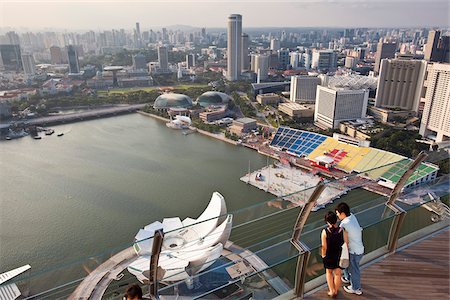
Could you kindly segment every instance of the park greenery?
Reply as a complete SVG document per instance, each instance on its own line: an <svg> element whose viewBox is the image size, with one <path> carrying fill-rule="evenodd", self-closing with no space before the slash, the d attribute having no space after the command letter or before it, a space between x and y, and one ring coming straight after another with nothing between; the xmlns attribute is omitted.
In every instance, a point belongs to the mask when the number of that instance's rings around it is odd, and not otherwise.
<svg viewBox="0 0 450 300"><path fill-rule="evenodd" d="M380 149L399 154L408 157L414 157L418 155L420 151L428 149L428 145L416 142L416 140L421 139L421 136L415 131L401 130L392 128L388 128L378 134L372 136L371 141L371 146Z"/></svg>
<svg viewBox="0 0 450 300"><path fill-rule="evenodd" d="M248 103L248 99L247 101L236 92L232 92L231 96L236 105L240 107L240 109L244 116L249 117L255 117L256 115L255 110L252 105Z"/></svg>

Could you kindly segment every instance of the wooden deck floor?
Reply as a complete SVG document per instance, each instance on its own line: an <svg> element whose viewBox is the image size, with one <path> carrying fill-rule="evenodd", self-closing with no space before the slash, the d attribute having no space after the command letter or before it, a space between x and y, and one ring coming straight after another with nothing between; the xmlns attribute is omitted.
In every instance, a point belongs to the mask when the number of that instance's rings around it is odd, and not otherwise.
<svg viewBox="0 0 450 300"><path fill-rule="evenodd" d="M360 300L367 299L419 299L434 300L449 299L450 295L449 260L450 262L450 230L448 229L434 236L412 245L362 270L362 283L363 295L359 296L348 294L341 289L337 299L356 299ZM305 297L306 300L327 299L327 288L324 288L311 295Z"/></svg>

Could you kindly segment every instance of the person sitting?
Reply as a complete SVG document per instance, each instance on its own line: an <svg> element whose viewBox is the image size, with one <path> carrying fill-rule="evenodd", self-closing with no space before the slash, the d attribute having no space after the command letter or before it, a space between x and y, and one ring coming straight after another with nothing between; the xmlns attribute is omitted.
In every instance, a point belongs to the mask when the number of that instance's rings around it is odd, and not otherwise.
<svg viewBox="0 0 450 300"><path fill-rule="evenodd" d="M333 298L336 298L342 283L341 280L341 269L339 266L339 262L343 244L344 242L344 230L337 226L337 216L333 211L328 211L325 215L324 219L328 226L322 230L321 236L323 265L326 270L326 278L329 290L328 295Z"/></svg>

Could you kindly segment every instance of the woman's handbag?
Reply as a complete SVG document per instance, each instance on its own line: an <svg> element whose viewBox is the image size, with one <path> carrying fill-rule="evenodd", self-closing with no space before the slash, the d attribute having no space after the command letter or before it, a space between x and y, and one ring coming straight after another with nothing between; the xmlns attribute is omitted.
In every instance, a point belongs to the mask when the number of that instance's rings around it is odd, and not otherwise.
<svg viewBox="0 0 450 300"><path fill-rule="evenodd" d="M348 248L346 243L345 242L342 246L341 256L340 257L339 264L340 268L344 268L342 269L348 268L349 264L349 255Z"/></svg>

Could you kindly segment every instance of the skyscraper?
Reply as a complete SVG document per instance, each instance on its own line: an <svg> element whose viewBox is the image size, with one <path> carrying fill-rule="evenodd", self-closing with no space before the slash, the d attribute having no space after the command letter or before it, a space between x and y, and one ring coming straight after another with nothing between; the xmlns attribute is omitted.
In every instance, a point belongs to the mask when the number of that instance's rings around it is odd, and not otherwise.
<svg viewBox="0 0 450 300"><path fill-rule="evenodd" d="M425 105L419 132L422 136L434 139L437 142L441 142L450 139L450 64L434 63L429 67L426 83Z"/></svg>
<svg viewBox="0 0 450 300"><path fill-rule="evenodd" d="M169 71L168 64L168 51L167 47L163 46L159 46L161 47L158 47L158 59L160 72L167 72Z"/></svg>
<svg viewBox="0 0 450 300"><path fill-rule="evenodd" d="M68 59L69 67L69 73L79 73L80 71L79 66L78 55L76 49L73 45L69 45L67 48Z"/></svg>
<svg viewBox="0 0 450 300"><path fill-rule="evenodd" d="M140 30L140 26L139 22L136 22L136 45L137 47L141 47L142 38Z"/></svg>
<svg viewBox="0 0 450 300"><path fill-rule="evenodd" d="M35 62L33 56L30 54L22 54L21 56L23 68L25 74L30 76L34 75L36 71L35 66Z"/></svg>
<svg viewBox="0 0 450 300"><path fill-rule="evenodd" d="M264 80L268 78L269 62L269 55L263 54L253 54L252 57L252 71L256 73L257 75L258 83L260 80Z"/></svg>
<svg viewBox="0 0 450 300"><path fill-rule="evenodd" d="M280 40L276 39L271 39L270 44L270 50L277 51L281 48L281 44Z"/></svg>
<svg viewBox="0 0 450 300"><path fill-rule="evenodd" d="M231 81L237 81L240 77L241 73L242 41L241 37L242 35L242 16L238 14L233 14L228 16L228 30L227 53L227 79Z"/></svg>
<svg viewBox="0 0 450 300"><path fill-rule="evenodd" d="M441 31L430 31L428 37L427 43L425 47L425 60L432 62L450 62L450 36L441 36Z"/></svg>
<svg viewBox="0 0 450 300"><path fill-rule="evenodd" d="M52 64L60 64L64 63L63 56L63 54L60 47L55 46L51 46L53 47L50 47L50 51L51 61Z"/></svg>
<svg viewBox="0 0 450 300"><path fill-rule="evenodd" d="M375 61L374 71L377 75L379 72L381 61L382 59L389 58L394 58L397 46L397 44L395 43L388 43L382 42L380 41L377 46L376 56Z"/></svg>
<svg viewBox="0 0 450 300"><path fill-rule="evenodd" d="M145 56L141 53L139 53L137 54L132 56L133 69L136 70L143 70L147 69L147 64Z"/></svg>
<svg viewBox="0 0 450 300"><path fill-rule="evenodd" d="M19 45L12 45L6 44L8 45L0 45L0 69L2 69L8 71L19 71L23 69L22 66L21 54L20 47Z"/></svg>
<svg viewBox="0 0 450 300"><path fill-rule="evenodd" d="M241 65L241 69L242 71L247 70L249 70L250 66L249 47L249 42L250 44L249 37L247 34L243 33L242 36L242 50Z"/></svg>
<svg viewBox="0 0 450 300"><path fill-rule="evenodd" d="M320 70L331 71L335 70L337 67L337 57L336 53L332 50L314 50L312 54L312 62L311 64L312 68Z"/></svg>
<svg viewBox="0 0 450 300"><path fill-rule="evenodd" d="M352 120L366 117L366 115L369 91L365 90L340 90L327 88L319 85L317 89L314 119L316 125L323 128L334 129L338 127L340 122L348 120Z"/></svg>
<svg viewBox="0 0 450 300"><path fill-rule="evenodd" d="M290 102L315 102L316 96L317 86L320 85L320 78L313 76L291 76L290 93Z"/></svg>
<svg viewBox="0 0 450 300"><path fill-rule="evenodd" d="M375 102L375 107L396 108L418 112L419 108L421 93L426 70L427 63L423 60L401 59L382 59Z"/></svg>
<svg viewBox="0 0 450 300"><path fill-rule="evenodd" d="M286 49L282 48L284 49L280 49L277 51L278 61L278 68L284 70L286 69L290 62L289 51L290 50Z"/></svg>
<svg viewBox="0 0 450 300"><path fill-rule="evenodd" d="M195 65L195 54L187 54L186 57L186 66L188 69L194 67Z"/></svg>

